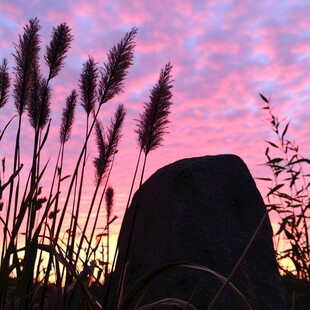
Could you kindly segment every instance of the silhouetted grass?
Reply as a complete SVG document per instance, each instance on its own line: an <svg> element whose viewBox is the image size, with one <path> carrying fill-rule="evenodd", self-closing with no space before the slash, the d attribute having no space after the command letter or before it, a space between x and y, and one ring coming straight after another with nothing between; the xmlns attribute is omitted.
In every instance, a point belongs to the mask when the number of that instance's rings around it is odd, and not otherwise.
<svg viewBox="0 0 310 310"><path fill-rule="evenodd" d="M279 220L279 228L274 237L275 243L277 250L277 258L284 273L289 275L293 272L298 279L303 279L310 282L310 235L309 231L310 223L310 197L309 192L310 183L308 171L309 171L310 160L304 157L300 154L298 145L288 137L289 121L280 121L273 111L269 99L262 95L261 97L265 104L263 108L268 114L271 129L275 135L275 139L270 141L266 141L268 145L265 151L265 155L267 158L265 165L271 169L273 178L259 178L270 183L269 190L267 197L269 203L267 206L270 212L275 212ZM290 261L290 265L294 266L293 270L285 264L285 261Z"/></svg>
<svg viewBox="0 0 310 310"><path fill-rule="evenodd" d="M41 153L48 140L51 126L55 126L50 118L53 90L49 82L58 75L62 68L73 39L70 28L65 22L53 29L50 42L46 48L44 59L48 69L46 78L41 73L39 53L40 49L40 21L36 18L30 20L15 46L13 98L17 113L3 126L0 136L0 142L11 122L17 121L12 171L7 172L5 158L1 162L0 189L0 219L3 232L1 243L0 280L0 308L17 307L24 309L38 308L43 309L70 308L75 307L97 309L103 309L109 293L109 287L119 248L118 242L112 265L110 261L110 225L117 219L113 214L113 201L114 191L108 184L121 136L122 125L126 114L124 106L119 104L109 125L105 127L98 118L99 112L108 101L123 91L124 80L132 63L137 29L133 27L108 53L108 59L101 69L92 57L84 63L78 84L79 93L75 89L69 92L63 110L59 134L59 148L47 198L42 193L42 182L46 177L49 162L42 162ZM300 155L297 146L286 138L288 122L281 132L279 122L270 109L269 100L262 96L268 110L273 131L278 135L279 143L268 141L269 146L266 151L267 165L273 170L274 180L267 197L277 196L280 203L269 204L269 209L278 213L281 220L279 230L276 234L277 240L284 238L290 242L290 248L278 252L278 261L288 257L294 264L296 278L309 281L309 182L302 166L310 162ZM168 118L172 101L172 67L169 62L161 71L157 82L151 91L149 101L144 104L144 110L137 122L137 140L140 149L126 208L128 210L141 157L144 153L143 165L139 183L141 187L148 155L161 145L169 123ZM213 308L225 287L230 288L243 306L248 309L252 308L230 280L260 229L259 225L238 262L227 279L205 266L194 265L189 262L173 263L156 268L145 275L123 296L122 281L126 268L124 264L117 294L118 309L130 309L138 306L149 285L163 271L176 266L201 270L214 276L224 284L209 307ZM86 115L85 134L77 161L72 172L64 171L64 159L66 155L66 144L71 136L75 110L79 98ZM95 171L95 187L84 222L79 217L84 185L88 143L94 133L99 154L93 160ZM20 173L24 168L20 145L22 127L25 121L24 111L26 111L33 131L32 159L29 171L25 172L26 178L22 179ZM9 102L10 79L7 60L3 59L0 69L0 109ZM190 302L171 297L140 308L147 309L160 305L173 305L190 309L196 309ZM104 198L106 206L105 226L98 227L99 218ZM271 157L269 147L276 149L283 153L283 157ZM90 215L96 212L93 227L89 230ZM68 228L64 226L64 218L69 215L71 220ZM63 190L65 180L69 181L67 192ZM132 244L130 235L125 255ZM134 205L134 219L139 209ZM285 173L284 182L278 178ZM285 183L289 191L284 193ZM133 220L130 234L135 226ZM4 171L9 178L4 179ZM267 212L261 222L267 217Z"/></svg>
<svg viewBox="0 0 310 310"><path fill-rule="evenodd" d="M76 300L78 291L82 291L82 304L86 307L99 307L85 284L89 282L95 268L102 269L93 262L88 266L92 254L95 258L99 242L93 247L93 239L97 226L101 202L98 207L97 214L90 238L86 237L90 216L102 184L106 182L100 197L103 197L121 134L122 125L125 115L124 105L118 107L109 127L103 133L103 125L97 125L97 140L99 155L94 161L96 176L96 186L85 222L79 220L80 203L83 192L84 173L86 162L87 146L95 124L99 124L98 115L103 104L122 92L125 78L133 60L134 39L138 30L134 28L124 36L118 44L114 46L108 54L108 62L99 70L93 58L89 58L83 66L79 82L80 98L87 117L84 141L74 171L70 174L63 175L63 163L65 155L65 145L71 137L75 109L78 99L78 93L74 90L68 95L62 117L59 140L60 144L48 197L42 195L41 183L49 163L41 163L41 153L49 137L52 90L49 84L50 80L56 77L63 67L67 52L73 39L70 28L64 23L53 29L50 43L46 48L44 59L49 69L47 77L43 77L40 68L39 50L40 52L39 20L35 18L30 20L15 47L14 87L13 94L18 116L18 126L15 145L13 170L7 180L1 179L0 187L1 211L1 224L3 228L0 273L1 280L0 286L1 308L6 307L13 302L18 303L21 309L37 307L46 308L47 304L46 298L50 297L51 292L49 282L53 276L56 286L57 305L70 307ZM27 111L30 124L33 129L33 146L31 167L26 180L21 179L20 172L23 167L20 149L21 128L24 121L23 114ZM0 108L8 103L10 82L7 60L4 59L0 68ZM71 213L73 219L67 233L67 241L59 237L64 228L64 216ZM107 215L106 230L113 221L111 218L112 202L110 198ZM14 273L16 277L15 293L12 295L9 277ZM60 193L65 179L70 179L68 191ZM14 118L13 116L4 127L1 133L1 138ZM5 192L8 198L5 211L2 199ZM106 259L107 250L103 247L101 262ZM87 254L80 265L82 248ZM21 227L25 225L26 229L22 243ZM2 160L2 172L6 170L5 159ZM60 203L60 195L65 195L65 203ZM79 226L82 232L81 238L76 236ZM69 203L74 205L72 211L68 210ZM41 265L47 257L47 266ZM38 218L38 210L42 212ZM65 283L64 291L61 287ZM99 130L102 140L99 138Z"/></svg>
<svg viewBox="0 0 310 310"><path fill-rule="evenodd" d="M15 47L14 87L13 95L18 117L18 127L16 135L13 169L7 181L1 179L1 211L4 211L3 193L9 190L6 213L2 213L1 220L4 232L2 241L0 273L1 281L0 286L1 308L18 304L21 309L38 307L45 309L52 294L57 301L54 307L69 307L79 305L86 308L100 308L100 305L90 293L88 289L95 274L93 270L98 269L97 284L103 271L106 278L110 272L109 265L109 228L116 218L112 217L113 189L107 186L121 134L122 125L125 117L125 108L120 104L106 130L98 118L101 107L111 99L123 91L124 80L133 61L134 40L137 32L135 27L128 33L108 52L108 61L98 70L96 61L91 57L84 63L78 84L81 104L86 113L85 138L73 172L64 175L63 164L66 153L65 146L71 137L74 114L79 95L76 90L72 90L68 96L63 111L59 135L59 148L48 196L43 197L41 183L50 162L42 163L41 154L49 137L51 122L50 118L52 97L52 89L49 82L58 75L62 68L73 38L70 28L64 23L53 29L50 42L46 48L44 59L49 69L46 78L42 75L39 55L40 47L40 21L36 18L30 20ZM81 199L83 192L88 144L94 128L99 155L94 160L96 186L84 222L79 219ZM168 84L168 96L164 91L163 85L159 85L152 98L154 110L148 120L152 117L154 132L150 137L157 137L146 153L158 146L162 140L163 130L168 122L166 118L169 112L161 107L162 102L169 108L171 95ZM23 167L23 160L20 150L21 129L25 119L22 115L27 111L30 124L33 129L33 138L32 163L26 180L21 179L20 172ZM4 59L0 68L0 108L8 103L10 82L7 60ZM106 200L106 227L97 227L101 206L105 194ZM97 207L95 221L89 237L87 234L90 217L95 206ZM64 229L64 219L67 214L71 214L71 221L64 238L59 235ZM161 75L161 79L169 79L172 66L168 65ZM61 191L63 181L70 180L67 192ZM16 285L12 287L10 277L13 273L16 277ZM13 116L4 127L0 138L14 118ZM101 232L96 235L95 246L93 241L96 231L100 228ZM21 226L26 226L25 235L21 234ZM50 285L51 277L55 282L55 290ZM97 259L98 249L101 245L101 257ZM3 158L2 171L6 168ZM155 123L160 119L164 121L160 124ZM96 206L97 197L101 198ZM42 262L47 259L47 266ZM41 213L38 218L39 209Z"/></svg>

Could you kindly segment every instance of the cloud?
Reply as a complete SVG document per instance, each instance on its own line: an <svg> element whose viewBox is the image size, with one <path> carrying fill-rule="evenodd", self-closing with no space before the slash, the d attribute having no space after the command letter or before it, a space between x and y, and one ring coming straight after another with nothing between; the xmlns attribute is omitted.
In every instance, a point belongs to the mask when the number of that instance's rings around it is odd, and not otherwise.
<svg viewBox="0 0 310 310"><path fill-rule="evenodd" d="M135 130L135 121L142 112L143 103L149 100L149 91L157 81L160 71L169 60L173 66L173 105L169 130L162 147L151 154L146 170L146 178L162 166L180 158L222 153L235 153L244 159L254 176L264 176L269 172L257 165L264 162L265 140L270 139L268 125L264 120L268 116L261 110L263 103L258 94L271 95L273 107L280 118L291 117L290 135L300 143L305 156L309 153L310 140L307 128L310 118L310 76L310 31L310 7L306 1L283 1L279 2L261 1L183 1L171 0L163 2L157 1L119 1L107 2L96 0L90 3L83 1L50 1L48 5L41 1L33 1L25 6L21 0L1 1L0 25L0 43L3 58L8 56L10 68L14 66L12 55L13 47L12 42L17 42L19 33L30 18L37 16L42 24L42 57L53 27L65 21L72 29L74 40L63 70L53 83L51 139L44 153L45 158L56 155L61 111L71 90L76 88L82 66L88 55L93 56L101 68L106 60L109 49L128 31L134 26L139 27L135 52L134 64L126 78L124 92L103 106L99 116L107 125L118 103L124 103L127 111L123 135L111 177L116 193L116 213L121 216L129 189L138 153ZM85 116L82 109L78 108L71 140L66 149L66 173L71 174L85 136ZM93 175L92 160L97 151L92 136L89 151L87 182L84 189L85 197L90 197L93 190ZM13 97L8 107L1 111L0 129L14 113ZM12 149L1 144L1 155L8 156ZM11 125L6 138L13 139L15 127ZM25 124L23 135L28 138L32 133ZM24 145L25 153L31 153L31 143ZM265 184L259 183L260 191L265 191ZM42 59L42 69L46 65Z"/></svg>

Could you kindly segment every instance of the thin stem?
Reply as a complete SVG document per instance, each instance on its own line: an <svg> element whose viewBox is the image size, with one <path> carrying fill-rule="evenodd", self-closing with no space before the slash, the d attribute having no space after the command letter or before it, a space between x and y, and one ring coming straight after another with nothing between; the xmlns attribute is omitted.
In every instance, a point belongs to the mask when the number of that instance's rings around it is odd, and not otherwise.
<svg viewBox="0 0 310 310"><path fill-rule="evenodd" d="M114 253L113 260L111 268L111 273L107 286L106 295L104 299L104 303L103 307L105 308L107 305L107 301L109 297L110 289L113 277L113 273L118 255L119 251L119 245L121 232L126 214L126 213L128 210L134 185L136 178L139 165L142 152L142 146L140 149L138 158L131 186L130 192L128 198L125 211L125 214L122 220L120 232L118 236L116 247Z"/></svg>
<svg viewBox="0 0 310 310"><path fill-rule="evenodd" d="M147 158L147 154L145 152L145 154L142 171L141 174L140 182L137 197L137 203L132 206L133 208L133 218L131 222L130 230L129 235L128 242L126 245L125 254L123 263L121 271L121 274L118 287L117 294L117 302L118 306L120 302L120 295L121 289L123 285L125 273L125 269L132 240L135 222L136 222L136 218L137 214L141 190L141 186L143 181L143 179L146 163Z"/></svg>
<svg viewBox="0 0 310 310"><path fill-rule="evenodd" d="M60 189L60 184L62 165L63 161L64 149L64 144L63 142L60 146L54 171L53 180L51 186L49 198L47 205L49 205L52 199L52 196L54 184L56 177L56 176L58 169L58 165L60 159L60 165L58 179L58 185L57 192L58 194ZM52 267L53 256L50 254L49 256L48 265L47 267L44 281L42 294L40 304L40 310L44 309L44 302L47 290L50 272ZM57 207L58 207L59 195L57 194L57 197L55 203L54 212L54 216L52 220L51 231L51 237L53 237L56 223ZM51 239L51 243L52 245L52 241Z"/></svg>
<svg viewBox="0 0 310 310"><path fill-rule="evenodd" d="M252 236L241 256L239 258L236 264L231 272L227 278L227 279L218 292L207 309L208 310L214 309L218 301L220 296L224 290L231 281L231 280L240 266L244 258L252 244L261 228L265 221L268 216L268 212L266 209L266 211L258 226Z"/></svg>
<svg viewBox="0 0 310 310"><path fill-rule="evenodd" d="M104 188L101 194L100 200L98 206L95 219L90 237L90 242L92 242L95 231L97 224L98 218L99 220L99 215L102 203L107 186L110 176L114 162L115 155L114 154L112 161L111 166L109 170L108 176L104 186ZM88 258L90 247L90 245L87 249L85 263L84 262L84 267L86 266L88 262Z"/></svg>
<svg viewBox="0 0 310 310"><path fill-rule="evenodd" d="M75 182L81 161L83 157L83 155L86 149L87 143L89 139L99 113L101 106L99 106L95 114L94 115L93 121L83 146L78 159L74 172L72 176L70 184L68 190L66 199L61 215L59 223L57 229L55 237L55 241L56 243L58 239L66 211L71 194L74 182Z"/></svg>
<svg viewBox="0 0 310 310"><path fill-rule="evenodd" d="M89 210L87 214L87 217L84 226L81 236L80 242L78 248L76 255L75 267L77 264L77 263L82 246L86 233L87 228L92 210L95 202L96 196L97 198L97 193L100 186L100 181L98 181L96 185L96 186L92 199ZM90 241L91 243L91 240Z"/></svg>
<svg viewBox="0 0 310 310"><path fill-rule="evenodd" d="M86 143L84 152L83 161L81 169L81 173L79 189L77 199L76 211L75 214L72 227L70 227L70 232L72 231L71 245L69 248L69 253L68 257L71 264L73 263L73 254L75 243L76 229L77 229L79 213L82 194L83 183L84 179L84 173L86 164L87 150L87 143ZM87 115L86 127L85 140L87 141L88 130L89 124L89 115ZM73 277L72 275L68 274L67 275L67 284L71 284ZM76 257L75 263L74 265L76 266L78 259L80 250L78 247L78 251ZM81 240L80 246L83 240L83 234Z"/></svg>

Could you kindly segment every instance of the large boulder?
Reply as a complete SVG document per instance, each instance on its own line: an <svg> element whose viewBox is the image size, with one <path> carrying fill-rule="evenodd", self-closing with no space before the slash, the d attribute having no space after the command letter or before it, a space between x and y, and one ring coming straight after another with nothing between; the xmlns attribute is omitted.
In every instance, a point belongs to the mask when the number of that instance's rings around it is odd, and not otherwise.
<svg viewBox="0 0 310 310"><path fill-rule="evenodd" d="M248 168L240 158L234 155L219 155L185 159L176 162L160 169L147 180L135 195L123 222L120 235L120 249L112 283L109 308L114 308L113 301L126 254L126 247L130 234L135 207L137 209L133 232L127 259L128 263L124 283L125 294L139 278L159 265L170 262L185 261L206 266L226 277L230 274L264 215L266 208ZM272 239L272 230L269 218L267 218L234 277L231 281L247 299L254 309L286 309L286 305L282 283L278 271ZM199 309L206 309L222 284L217 278L205 272L181 267L175 267L164 272L149 288L141 303L145 305L161 299L173 297L188 301ZM222 295L215 309L241 309L239 301L227 288ZM154 309L171 309L163 306Z"/></svg>

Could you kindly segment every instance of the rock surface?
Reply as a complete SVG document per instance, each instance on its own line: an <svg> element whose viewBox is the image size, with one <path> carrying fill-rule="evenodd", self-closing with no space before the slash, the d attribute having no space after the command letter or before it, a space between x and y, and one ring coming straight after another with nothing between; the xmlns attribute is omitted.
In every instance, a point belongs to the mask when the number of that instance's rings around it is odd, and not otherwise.
<svg viewBox="0 0 310 310"><path fill-rule="evenodd" d="M227 277L238 260L266 211L265 205L250 173L243 161L235 155L220 155L183 159L160 169L147 180L135 195L128 211L125 216L120 235L120 250L111 288L111 292L115 293L117 284L124 261L126 245L130 234L130 228L135 207L137 211L131 245L128 255L128 265L124 285L125 294L134 283L147 272L164 263L185 261L206 266ZM278 272L272 240L272 230L268 217L231 282L242 292L254 309L286 309L286 305L282 283ZM163 298L173 297L188 301L199 309L206 309L221 285L217 278L205 272L180 267L176 267L163 273L150 287L141 304L147 304ZM226 289L215 309L242 309L238 300ZM172 309L167 306L153 309ZM109 308L114 308L111 300Z"/></svg>

